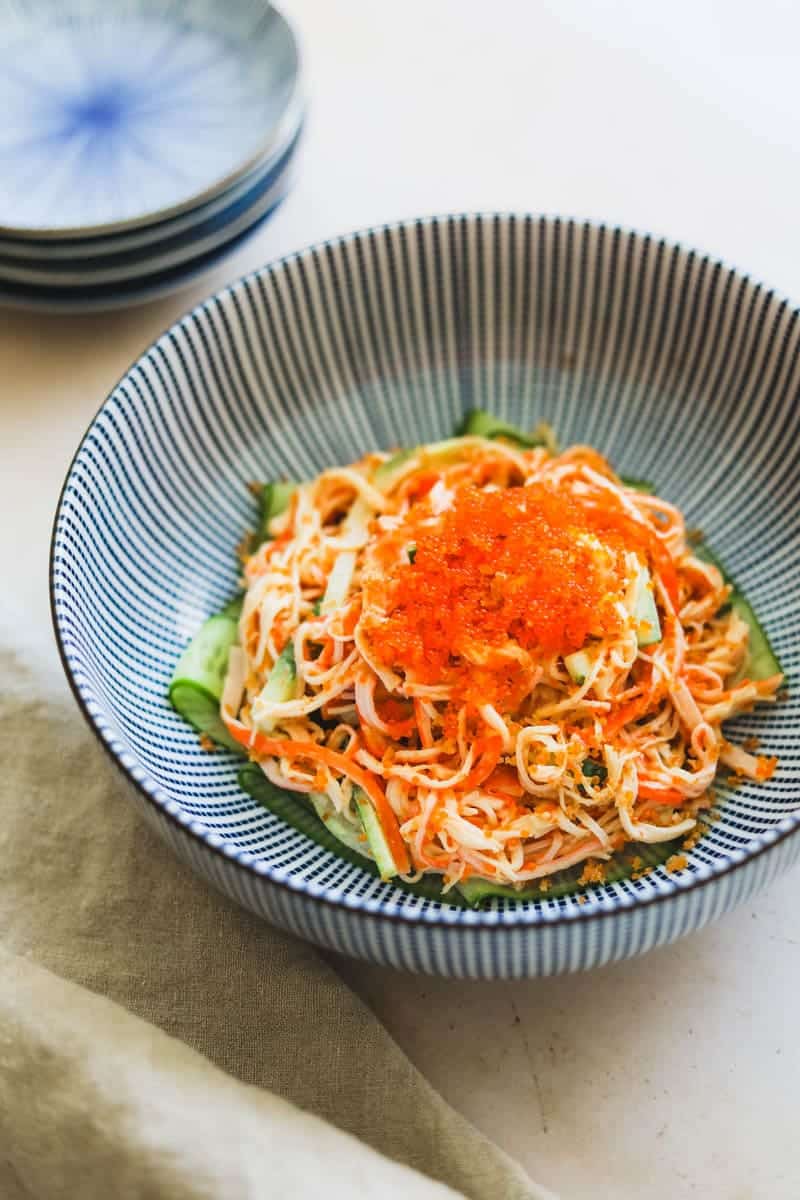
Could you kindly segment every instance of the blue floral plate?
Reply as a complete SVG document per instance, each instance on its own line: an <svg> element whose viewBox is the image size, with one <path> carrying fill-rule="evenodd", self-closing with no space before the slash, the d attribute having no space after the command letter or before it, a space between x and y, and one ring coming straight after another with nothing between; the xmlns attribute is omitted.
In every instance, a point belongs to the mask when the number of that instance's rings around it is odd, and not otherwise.
<svg viewBox="0 0 800 1200"><path fill-rule="evenodd" d="M754 893L800 856L800 607L796 602L800 573L800 317L787 302L735 270L690 250L630 232L567 220L499 215L425 219L345 237L304 251L246 277L185 316L134 364L96 415L69 470L55 520L51 572L53 618L66 672L83 713L129 783L129 794L150 826L196 871L254 913L318 944L382 964L458 977L500 978L542 975L587 968L648 950L697 929ZM205 752L165 699L174 662L201 622L227 600L236 586L235 546L253 518L247 480L307 476L373 448L441 439L475 406L526 427L547 419L563 441L597 445L623 472L649 479L705 531L757 611L789 678L789 698L777 707L737 719L735 737L756 736L781 762L768 783L718 789L719 815L676 873L663 870L537 901L496 899L478 910L410 894L343 860L256 804L238 788L234 755Z"/></svg>

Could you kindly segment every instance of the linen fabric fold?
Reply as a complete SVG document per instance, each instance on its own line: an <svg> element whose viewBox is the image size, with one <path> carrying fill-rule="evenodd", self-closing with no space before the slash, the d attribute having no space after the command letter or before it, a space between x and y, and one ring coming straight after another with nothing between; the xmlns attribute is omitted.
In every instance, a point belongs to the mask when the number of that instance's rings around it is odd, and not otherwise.
<svg viewBox="0 0 800 1200"><path fill-rule="evenodd" d="M392 1194L436 1200L456 1194L475 1200L543 1200L548 1195L436 1094L372 1014L317 951L245 913L188 872L140 821L117 775L75 710L45 629L36 654L20 661L7 634L0 652L0 747L5 768L0 790L0 938L6 950L0 962L0 1193L6 1198L116 1197L222 1198L339 1196Z"/></svg>

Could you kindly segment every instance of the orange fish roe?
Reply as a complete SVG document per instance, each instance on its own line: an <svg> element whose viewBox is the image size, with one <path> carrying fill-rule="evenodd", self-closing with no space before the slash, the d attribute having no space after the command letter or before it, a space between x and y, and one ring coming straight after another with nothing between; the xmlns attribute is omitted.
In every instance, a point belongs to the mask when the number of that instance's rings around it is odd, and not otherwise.
<svg viewBox="0 0 800 1200"><path fill-rule="evenodd" d="M588 506L573 494L543 483L488 492L469 485L457 491L451 507L434 520L428 501L415 506L400 528L385 534L376 556L381 569L367 586L371 598L387 617L369 630L372 648L387 665L413 673L420 683L457 683L462 699L508 707L518 703L530 683L531 655L567 654L581 647L590 635L603 636L619 628L619 617L614 607L624 585L618 551L632 543L617 514ZM416 547L412 562L397 549L411 544Z"/></svg>

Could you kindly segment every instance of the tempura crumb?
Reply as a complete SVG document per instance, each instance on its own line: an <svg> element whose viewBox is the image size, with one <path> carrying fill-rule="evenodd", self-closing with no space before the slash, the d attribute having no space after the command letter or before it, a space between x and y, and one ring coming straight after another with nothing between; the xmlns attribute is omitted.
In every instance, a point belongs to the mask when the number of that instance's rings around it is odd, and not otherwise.
<svg viewBox="0 0 800 1200"><path fill-rule="evenodd" d="M201 733L199 737L199 742L201 749L208 753L214 752L216 748L216 745L212 738L206 733Z"/></svg>
<svg viewBox="0 0 800 1200"><path fill-rule="evenodd" d="M251 551L252 531L247 531L235 548L236 555L239 561L244 564L248 561Z"/></svg>
<svg viewBox="0 0 800 1200"><path fill-rule="evenodd" d="M587 897L582 894L577 897L577 903L580 905L585 905L587 902Z"/></svg>
<svg viewBox="0 0 800 1200"><path fill-rule="evenodd" d="M550 879L545 878L540 881L539 886L539 891L545 893L549 891L552 887L552 883Z"/></svg>
<svg viewBox="0 0 800 1200"><path fill-rule="evenodd" d="M683 839L682 847L685 851L689 851L693 849L704 834L708 832L708 827L702 823L698 823L694 829Z"/></svg>
<svg viewBox="0 0 800 1200"><path fill-rule="evenodd" d="M774 773L778 761L776 757L759 756L756 772L758 781L764 781L770 779Z"/></svg>
<svg viewBox="0 0 800 1200"><path fill-rule="evenodd" d="M685 854L673 854L667 861L665 865L667 872L672 873L685 869L688 865L688 860Z"/></svg>
<svg viewBox="0 0 800 1200"><path fill-rule="evenodd" d="M606 872L605 864L597 861L589 860L585 864L581 875L578 882L583 885L594 883L601 883L605 882Z"/></svg>

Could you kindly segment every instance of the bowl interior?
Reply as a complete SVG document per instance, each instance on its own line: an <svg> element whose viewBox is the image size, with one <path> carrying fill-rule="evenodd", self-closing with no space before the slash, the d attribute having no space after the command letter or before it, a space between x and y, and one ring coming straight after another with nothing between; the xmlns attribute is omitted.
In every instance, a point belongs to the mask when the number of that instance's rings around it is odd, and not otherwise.
<svg viewBox="0 0 800 1200"><path fill-rule="evenodd" d="M181 823L249 868L337 901L427 920L482 923L548 920L554 913L580 914L696 885L794 828L800 793L800 703L793 693L800 661L800 547L796 520L800 502L800 320L785 301L724 266L693 252L620 230L542 218L460 217L421 221L359 234L303 252L241 281L178 322L126 375L96 417L70 468L52 545L54 617L68 672L87 714L130 776ZM525 903L498 902L477 914L413 897L339 860L252 803L236 786L234 756L205 753L165 700L171 670L188 637L235 589L234 547L254 517L246 486L248 480L307 476L371 450L446 437L466 410L477 405L527 427L548 419L564 444L585 441L605 452L620 471L649 479L705 533L755 607L789 676L790 698L778 708L738 719L731 736L756 735L781 764L770 783L718 789L722 815L690 854L690 870L595 887L582 907L573 897Z"/></svg>

